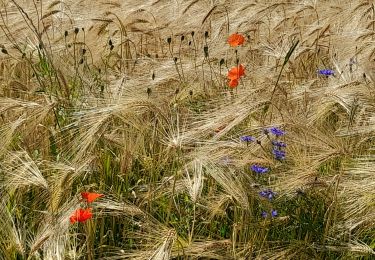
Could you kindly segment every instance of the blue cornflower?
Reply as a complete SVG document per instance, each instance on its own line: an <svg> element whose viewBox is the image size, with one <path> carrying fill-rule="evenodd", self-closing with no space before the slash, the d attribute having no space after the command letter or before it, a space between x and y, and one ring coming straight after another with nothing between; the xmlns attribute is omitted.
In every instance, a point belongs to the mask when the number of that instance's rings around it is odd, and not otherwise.
<svg viewBox="0 0 375 260"><path fill-rule="evenodd" d="M276 137L283 136L285 133L285 131L284 131L279 128L275 127L272 127L267 130L276 136Z"/></svg>
<svg viewBox="0 0 375 260"><path fill-rule="evenodd" d="M276 217L278 215L277 210L271 210L271 215L272 217ZM267 218L268 214L267 212L263 211L262 211L261 215L263 218Z"/></svg>
<svg viewBox="0 0 375 260"><path fill-rule="evenodd" d="M334 75L334 71L329 69L321 69L323 70L318 70L318 74L328 76Z"/></svg>
<svg viewBox="0 0 375 260"><path fill-rule="evenodd" d="M241 136L240 139L241 141L246 142L250 142L255 141L255 138L251 136Z"/></svg>
<svg viewBox="0 0 375 260"><path fill-rule="evenodd" d="M280 147L286 147L286 144L284 142L280 141L273 140L272 143L274 146L282 148Z"/></svg>
<svg viewBox="0 0 375 260"><path fill-rule="evenodd" d="M269 168L260 166L258 165L252 165L251 168L251 170L259 174L263 174L268 172L269 170Z"/></svg>
<svg viewBox="0 0 375 260"><path fill-rule="evenodd" d="M266 198L270 200L274 199L273 198L276 194L276 193L269 189L268 190L264 190L259 192L259 195L262 197Z"/></svg>
<svg viewBox="0 0 375 260"><path fill-rule="evenodd" d="M273 149L273 153L275 157L276 160L285 160L285 151L276 149Z"/></svg>

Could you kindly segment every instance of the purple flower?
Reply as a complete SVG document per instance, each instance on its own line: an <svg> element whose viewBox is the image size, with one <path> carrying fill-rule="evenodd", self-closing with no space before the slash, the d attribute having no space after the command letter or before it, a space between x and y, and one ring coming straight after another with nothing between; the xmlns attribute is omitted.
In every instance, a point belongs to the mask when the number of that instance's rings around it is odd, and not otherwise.
<svg viewBox="0 0 375 260"><path fill-rule="evenodd" d="M271 210L271 215L272 217L276 217L278 215L277 210ZM268 213L264 211L262 211L261 215L263 218L267 218L268 217Z"/></svg>
<svg viewBox="0 0 375 260"><path fill-rule="evenodd" d="M260 166L258 165L252 165L251 168L251 170L255 172L255 173L262 174L267 173L269 170L269 168Z"/></svg>
<svg viewBox="0 0 375 260"><path fill-rule="evenodd" d="M273 149L273 153L275 157L276 160L285 160L285 151L276 149Z"/></svg>
<svg viewBox="0 0 375 260"><path fill-rule="evenodd" d="M273 140L272 143L274 146L282 148L280 147L286 147L286 144L284 142L280 141Z"/></svg>
<svg viewBox="0 0 375 260"><path fill-rule="evenodd" d="M334 75L334 71L329 69L321 69L323 70L318 70L318 74L328 76Z"/></svg>
<svg viewBox="0 0 375 260"><path fill-rule="evenodd" d="M259 195L262 197L266 198L270 200L272 200L276 194L276 193L269 189L268 190L264 190L259 192Z"/></svg>
<svg viewBox="0 0 375 260"><path fill-rule="evenodd" d="M255 138L251 136L241 136L240 139L241 141L246 142L250 142L255 141Z"/></svg>
<svg viewBox="0 0 375 260"><path fill-rule="evenodd" d="M272 127L267 130L276 136L276 137L283 136L285 133L285 131L284 131L279 128L275 127Z"/></svg>

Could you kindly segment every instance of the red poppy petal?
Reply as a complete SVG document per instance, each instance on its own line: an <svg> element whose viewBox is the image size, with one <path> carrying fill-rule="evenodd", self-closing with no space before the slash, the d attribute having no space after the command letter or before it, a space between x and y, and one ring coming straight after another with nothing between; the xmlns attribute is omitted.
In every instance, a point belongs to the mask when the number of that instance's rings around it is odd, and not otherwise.
<svg viewBox="0 0 375 260"><path fill-rule="evenodd" d="M230 46L235 47L243 44L245 39L244 38L241 34L233 33L235 34L230 35L228 38L228 42Z"/></svg>
<svg viewBox="0 0 375 260"><path fill-rule="evenodd" d="M89 192L81 192L81 194L82 198L87 199Z"/></svg>
<svg viewBox="0 0 375 260"><path fill-rule="evenodd" d="M228 72L228 78L232 80L235 79L239 78L238 77L238 75L237 68L233 68L229 71Z"/></svg>
<svg viewBox="0 0 375 260"><path fill-rule="evenodd" d="M80 208L81 209L77 209L70 217L70 221L72 224L78 221L82 223L91 218L92 218L93 214L92 213L92 208L88 208L84 209Z"/></svg>
<svg viewBox="0 0 375 260"><path fill-rule="evenodd" d="M230 88L234 88L238 86L238 80L236 79L234 79L229 82L229 86Z"/></svg>
<svg viewBox="0 0 375 260"><path fill-rule="evenodd" d="M103 194L92 193L90 194L89 195L87 199L87 202L90 203L94 201L98 198L104 196Z"/></svg>
<svg viewBox="0 0 375 260"><path fill-rule="evenodd" d="M89 209L85 209L82 213L81 220L81 222L84 222L89 219L92 218L93 215L91 211L92 211L92 208L87 208Z"/></svg>
<svg viewBox="0 0 375 260"><path fill-rule="evenodd" d="M228 79L232 80L236 79L239 79L240 77L245 75L245 69L243 65L242 64L237 67L234 67L228 71Z"/></svg>
<svg viewBox="0 0 375 260"><path fill-rule="evenodd" d="M95 193L85 192L81 192L81 194L82 198L86 200L89 204L90 203L94 201L98 198L104 196L104 194Z"/></svg>
<svg viewBox="0 0 375 260"><path fill-rule="evenodd" d="M72 216L68 219L70 219L70 223L74 224L74 223L77 221L76 216Z"/></svg>
<svg viewBox="0 0 375 260"><path fill-rule="evenodd" d="M244 75L245 75L245 69L243 65L241 64L238 69L238 73L240 77Z"/></svg>

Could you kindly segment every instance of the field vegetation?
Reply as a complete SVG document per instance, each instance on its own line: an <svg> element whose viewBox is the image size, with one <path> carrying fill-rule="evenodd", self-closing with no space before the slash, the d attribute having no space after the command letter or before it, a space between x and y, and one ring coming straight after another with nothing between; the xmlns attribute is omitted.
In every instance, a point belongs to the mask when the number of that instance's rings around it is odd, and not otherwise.
<svg viewBox="0 0 375 260"><path fill-rule="evenodd" d="M375 0L246 1L242 0L152 0L144 1L0 0L0 259L142 259L157 260L182 259L375 259Z"/></svg>

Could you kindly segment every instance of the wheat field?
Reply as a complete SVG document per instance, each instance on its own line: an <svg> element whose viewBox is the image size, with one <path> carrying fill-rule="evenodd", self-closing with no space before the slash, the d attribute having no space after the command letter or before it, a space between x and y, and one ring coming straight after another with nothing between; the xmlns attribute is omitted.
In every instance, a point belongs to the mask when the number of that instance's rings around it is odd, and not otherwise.
<svg viewBox="0 0 375 260"><path fill-rule="evenodd" d="M95 1L49 0L0 0L0 259L142 259L157 260L180 259L375 259L375 0L306 0L302 1L194 0ZM234 34L242 35L245 42L234 48L227 39ZM244 75L235 74L236 85L231 87L230 70L244 67ZM86 218L78 214L76 210L85 210Z"/></svg>

